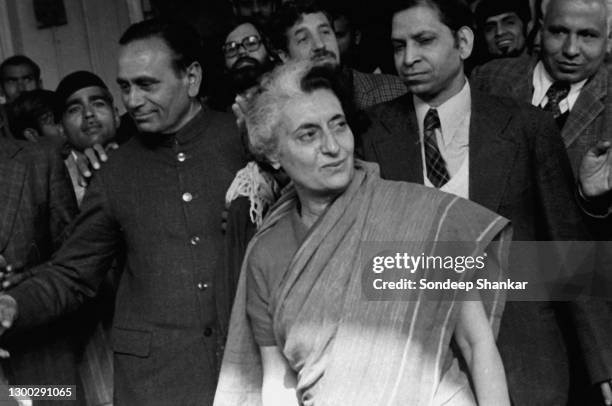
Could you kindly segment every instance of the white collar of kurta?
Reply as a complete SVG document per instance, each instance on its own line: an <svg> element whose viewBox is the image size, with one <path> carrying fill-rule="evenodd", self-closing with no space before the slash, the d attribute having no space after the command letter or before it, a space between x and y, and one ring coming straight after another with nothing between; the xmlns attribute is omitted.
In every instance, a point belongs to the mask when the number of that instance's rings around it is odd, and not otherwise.
<svg viewBox="0 0 612 406"><path fill-rule="evenodd" d="M471 115L471 92L469 83L466 77L465 83L460 92L453 96L438 107L432 107L417 96L413 94L413 100L417 118L419 125L421 136L423 132L423 121L429 109L434 108L437 110L440 119L441 127L441 134L444 145L449 145L455 136L461 136L462 132L457 130L462 122ZM465 140L460 140L462 145L467 145L470 141L466 138Z"/></svg>
<svg viewBox="0 0 612 406"><path fill-rule="evenodd" d="M541 60L534 67L533 82L534 91L532 101L532 105L539 107L543 107L549 102L546 93L555 80L550 75L546 70ZM573 84L572 83L567 97L561 101L559 106L562 114L568 111L571 111L579 96L581 90L587 81L586 79L584 80Z"/></svg>

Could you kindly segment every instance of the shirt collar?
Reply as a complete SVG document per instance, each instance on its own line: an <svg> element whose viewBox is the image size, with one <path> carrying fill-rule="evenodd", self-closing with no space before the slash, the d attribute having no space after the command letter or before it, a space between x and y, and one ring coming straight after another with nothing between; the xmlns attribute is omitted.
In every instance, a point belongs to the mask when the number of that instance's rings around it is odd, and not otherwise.
<svg viewBox="0 0 612 406"><path fill-rule="evenodd" d="M471 111L471 90L467 78L461 91L436 108L440 119L442 139L445 145L449 144L458 132L456 130L464 119L470 115ZM421 99L417 96L413 94L413 99L421 136L423 133L423 124L425 116L430 108L434 108Z"/></svg>
<svg viewBox="0 0 612 406"><path fill-rule="evenodd" d="M554 82L554 80L545 68L543 63L541 60L535 65L533 76L533 86L534 90L532 104L535 106L541 107L545 100L547 92ZM587 80L587 79L570 85L570 90L566 98L568 110L571 110Z"/></svg>

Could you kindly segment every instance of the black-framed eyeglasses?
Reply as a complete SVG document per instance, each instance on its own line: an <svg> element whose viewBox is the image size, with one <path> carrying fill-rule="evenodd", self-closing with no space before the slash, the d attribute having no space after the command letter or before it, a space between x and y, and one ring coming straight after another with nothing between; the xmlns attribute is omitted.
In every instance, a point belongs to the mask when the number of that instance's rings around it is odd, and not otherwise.
<svg viewBox="0 0 612 406"><path fill-rule="evenodd" d="M262 42L260 38L255 35L250 35L252 36L245 37L242 41L238 42L233 41L225 43L222 48L225 58L231 58L237 56L239 52L239 48L242 47L249 52L254 52L258 50L261 46Z"/></svg>

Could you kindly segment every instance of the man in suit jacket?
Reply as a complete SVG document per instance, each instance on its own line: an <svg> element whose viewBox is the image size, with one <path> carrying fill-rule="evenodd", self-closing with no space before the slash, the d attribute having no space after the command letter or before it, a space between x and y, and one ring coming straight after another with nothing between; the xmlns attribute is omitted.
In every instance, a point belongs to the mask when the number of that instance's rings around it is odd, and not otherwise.
<svg viewBox="0 0 612 406"><path fill-rule="evenodd" d="M126 246L126 263L118 288L113 324L114 376L115 405L212 405L228 317L228 296L216 294L232 289L221 285L226 280L221 273L223 242L219 219L223 206L225 192L241 162L240 139L232 116L205 110L198 99L203 70L197 59L201 54L197 32L184 24L153 19L132 25L120 38L118 80L124 104L141 132L113 154L94 177L87 190L71 234L48 265L35 269L36 275L1 297L5 326L11 323L9 313L18 314L14 328L25 328L47 322L79 306L85 298L93 296L109 269L113 259L122 246Z"/></svg>
<svg viewBox="0 0 612 406"><path fill-rule="evenodd" d="M607 1L602 0L554 0L549 2L545 11L542 32L542 47L540 56L526 56L516 59L505 59L494 61L476 69L472 75L471 82L475 88L485 92L527 102L548 111L557 121L575 176L579 178L581 162L587 151L599 143L610 139L609 130L612 126L612 66L605 63L606 54L610 49L608 11ZM605 349L605 362L595 362L592 357L587 357L591 383L606 382L609 387L612 374L611 355L612 349ZM612 218L587 218L589 230L594 238L608 241L612 236ZM606 343L612 328L597 333L599 341ZM612 391L608 397L612 403Z"/></svg>
<svg viewBox="0 0 612 406"><path fill-rule="evenodd" d="M559 83L569 85L564 97L557 102L558 110L552 112L560 125L562 137L573 167L576 172L586 151L602 139L608 139L607 130L612 127L612 65L606 64L604 60L610 44L608 40L607 6L605 0L553 0L548 3L542 31L542 50L540 56L524 55L520 58L496 60L474 70L470 81L475 89L492 94L516 99L547 109L553 85Z"/></svg>
<svg viewBox="0 0 612 406"><path fill-rule="evenodd" d="M578 240L587 238L580 211L575 203L571 169L554 121L545 114L530 106L513 100L490 96L472 90L463 72L463 62L472 52L471 12L458 1L433 1L425 3L415 0L402 2L393 10L392 39L397 70L411 93L373 108L370 112L372 126L363 137L364 157L379 163L383 178L421 183L468 198L510 219L514 229L514 239L520 241L555 240ZM506 370L511 398L516 405L562 405L567 403L569 371L565 342L556 318L557 306L551 303L507 303L497 341ZM583 339L590 342L590 335L598 321L584 315L583 306L571 304L571 314ZM600 304L597 308L606 322L607 309Z"/></svg>
<svg viewBox="0 0 612 406"><path fill-rule="evenodd" d="M4 274L8 268L14 269L9 277L14 283L30 275L26 269L47 261L65 238L67 226L77 213L77 206L69 178L58 150L50 145L39 144L35 145L0 137L0 269ZM4 343L11 352L11 357L2 363L10 384L49 385L78 385L77 362L79 351L74 329L66 330L68 322L63 321L30 332L9 337Z"/></svg>

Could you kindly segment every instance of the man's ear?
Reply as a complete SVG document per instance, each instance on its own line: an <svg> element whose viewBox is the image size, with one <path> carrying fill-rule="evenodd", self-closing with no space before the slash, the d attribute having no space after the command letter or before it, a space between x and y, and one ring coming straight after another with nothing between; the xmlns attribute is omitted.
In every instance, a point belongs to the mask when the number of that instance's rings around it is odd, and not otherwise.
<svg viewBox="0 0 612 406"><path fill-rule="evenodd" d="M361 30L357 29L355 29L354 32L354 44L358 46L361 42L362 38L362 34Z"/></svg>
<svg viewBox="0 0 612 406"><path fill-rule="evenodd" d="M612 51L612 18L608 18L607 29L608 29L606 41L606 51L609 55Z"/></svg>
<svg viewBox="0 0 612 406"><path fill-rule="evenodd" d="M23 135L26 140L30 142L35 142L35 143L39 142L40 138L40 136L37 130L33 128L27 128L23 130Z"/></svg>
<svg viewBox="0 0 612 406"><path fill-rule="evenodd" d="M464 26L458 29L456 33L456 46L460 51L460 55L462 60L466 60L472 54L474 43L474 32L468 26Z"/></svg>
<svg viewBox="0 0 612 406"><path fill-rule="evenodd" d="M186 78L188 82L188 93L190 97L197 97L200 91L200 86L202 82L203 74L202 68L199 62L196 61L186 68Z"/></svg>
<svg viewBox="0 0 612 406"><path fill-rule="evenodd" d="M119 112L117 107L115 106L113 106L114 114L114 121L116 129L118 129L121 121Z"/></svg>

